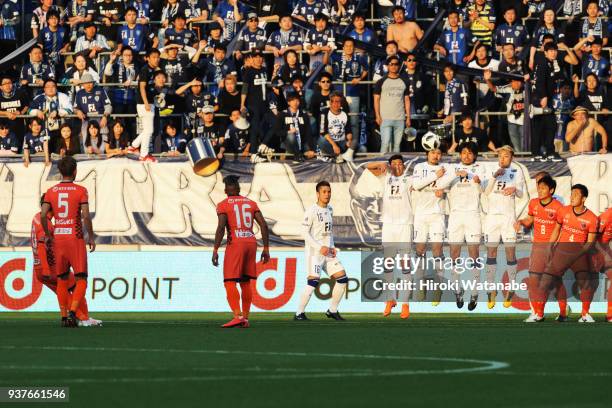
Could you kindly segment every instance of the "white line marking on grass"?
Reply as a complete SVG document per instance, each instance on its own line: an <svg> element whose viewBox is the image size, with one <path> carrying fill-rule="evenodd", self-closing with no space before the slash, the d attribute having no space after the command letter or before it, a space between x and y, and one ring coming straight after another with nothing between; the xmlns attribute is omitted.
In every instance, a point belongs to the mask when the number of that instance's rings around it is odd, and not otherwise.
<svg viewBox="0 0 612 408"><path fill-rule="evenodd" d="M28 346L0 346L0 349L9 350L16 350L73 351L119 352L140 353L177 353L227 355L251 355L297 357L322 357L344 359L386 360L407 361L427 361L461 363L478 366L443 369L425 370L387 370L355 369L323 369L308 373L303 373L308 369L290 369L300 373L292 374L266 374L198 376L168 377L161 378L155 377L101 378L70 378L67 382L79 383L92 382L90 383L145 382L187 381L212 381L242 379L259 380L282 379L328 378L379 376L399 376L473 373L498 370L509 367L508 363L499 361L444 357L426 357L362 354L315 353L301 352L247 351L223 350L200 350L145 348L84 347L68 346L44 346L40 347ZM254 371L258 372L273 371L273 369L259 367ZM130 367L118 367L118 370L126 370ZM45 381L47 380L29 380L33 382ZM0 384L6 382L0 380Z"/></svg>

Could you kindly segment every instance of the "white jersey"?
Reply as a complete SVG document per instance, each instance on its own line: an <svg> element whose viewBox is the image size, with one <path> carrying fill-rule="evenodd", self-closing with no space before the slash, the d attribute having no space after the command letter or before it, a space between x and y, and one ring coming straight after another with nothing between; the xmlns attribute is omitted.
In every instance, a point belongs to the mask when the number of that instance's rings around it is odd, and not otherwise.
<svg viewBox="0 0 612 408"><path fill-rule="evenodd" d="M412 197L414 204L414 213L418 215L439 214L443 214L443 198L436 197L435 192L443 188L440 185L440 180L435 173L444 166L440 164L436 165L432 165L426 162L422 162L415 165L413 173L413 188Z"/></svg>
<svg viewBox="0 0 612 408"><path fill-rule="evenodd" d="M444 178L451 183L447 184L449 189L448 197L450 212L461 212L480 213L480 205L481 185L484 181L485 176L483 167L476 163L469 165L459 164L452 164L447 167L447 174ZM467 173L467 177L460 177L456 175L456 172L465 170ZM478 176L481 183L474 182L474 176Z"/></svg>
<svg viewBox="0 0 612 408"><path fill-rule="evenodd" d="M493 214L497 215L501 214L508 215L515 217L515 200L517 196L522 197L525 186L524 178L520 169L513 167L505 168L505 171L503 175L493 178L491 174L486 183L494 183L493 189L488 196L488 209L487 213L493 215ZM508 195L503 195L503 190L510 187L515 187L516 189L515 193ZM497 171L496 168L493 173ZM487 187L490 188L489 184Z"/></svg>
<svg viewBox="0 0 612 408"><path fill-rule="evenodd" d="M305 251L318 254L322 246L330 247L330 248L334 247L332 228L333 230L333 211L332 206L322 207L317 204L314 204L306 210L303 223L303 231L305 242Z"/></svg>
<svg viewBox="0 0 612 408"><path fill-rule="evenodd" d="M410 191L412 184L411 176L405 174L398 176L388 173L385 177L382 210L382 222L396 224L412 224L413 220L412 213L412 208L410 196Z"/></svg>

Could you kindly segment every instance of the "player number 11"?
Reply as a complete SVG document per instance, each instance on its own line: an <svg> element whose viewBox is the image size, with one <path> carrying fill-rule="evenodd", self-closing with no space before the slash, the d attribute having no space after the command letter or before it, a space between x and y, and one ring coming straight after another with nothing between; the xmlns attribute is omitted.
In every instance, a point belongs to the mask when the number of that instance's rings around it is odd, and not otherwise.
<svg viewBox="0 0 612 408"><path fill-rule="evenodd" d="M252 224L252 215L248 210L251 208L250 205L246 204L242 206L242 218L239 206L240 205L236 204L234 206L234 210L236 218L237 228L242 228L243 223L245 228L251 228Z"/></svg>

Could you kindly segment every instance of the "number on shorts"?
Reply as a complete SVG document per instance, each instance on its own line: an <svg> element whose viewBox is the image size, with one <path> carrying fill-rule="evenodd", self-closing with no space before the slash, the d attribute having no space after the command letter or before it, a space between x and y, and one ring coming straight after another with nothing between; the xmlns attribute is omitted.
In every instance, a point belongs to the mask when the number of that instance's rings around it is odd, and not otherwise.
<svg viewBox="0 0 612 408"><path fill-rule="evenodd" d="M237 228L242 228L243 223L245 228L251 228L252 224L252 214L248 211L251 207L247 204L242 205L242 211L241 213L238 204L236 204L234 206L234 212L235 212Z"/></svg>
<svg viewBox="0 0 612 408"><path fill-rule="evenodd" d="M545 225L541 225L540 230L541 230L540 234L541 232L541 235L545 235L546 234L546 230Z"/></svg>
<svg viewBox="0 0 612 408"><path fill-rule="evenodd" d="M67 199L68 197L68 193L59 193L58 196L58 209L64 209L58 213L58 217L63 218L67 217L68 216L69 208Z"/></svg>

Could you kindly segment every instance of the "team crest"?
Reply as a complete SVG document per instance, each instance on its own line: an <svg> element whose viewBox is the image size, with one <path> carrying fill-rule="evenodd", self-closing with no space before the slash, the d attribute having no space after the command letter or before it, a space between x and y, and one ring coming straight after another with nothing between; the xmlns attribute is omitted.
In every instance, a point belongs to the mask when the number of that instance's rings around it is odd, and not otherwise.
<svg viewBox="0 0 612 408"><path fill-rule="evenodd" d="M582 222L581 220L580 225L582 229L586 229L587 227L587 223L583 221Z"/></svg>

